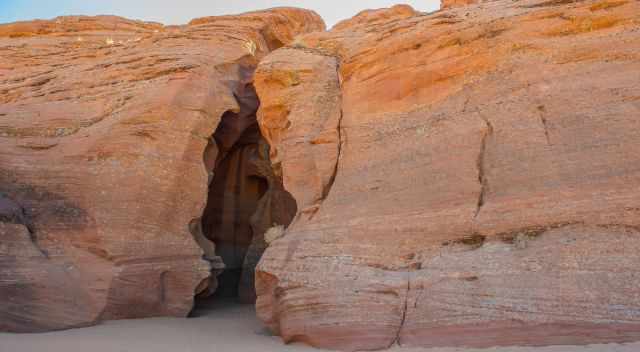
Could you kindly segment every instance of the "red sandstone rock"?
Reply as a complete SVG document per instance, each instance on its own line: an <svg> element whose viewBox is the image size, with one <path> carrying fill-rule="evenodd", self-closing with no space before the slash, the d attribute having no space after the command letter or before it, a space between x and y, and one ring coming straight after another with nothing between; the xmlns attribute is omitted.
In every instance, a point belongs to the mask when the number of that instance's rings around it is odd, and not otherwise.
<svg viewBox="0 0 640 352"><path fill-rule="evenodd" d="M242 15L198 19L185 26L166 27L114 17L64 17L49 21L25 22L0 26L0 192L23 209L32 227L0 218L0 331L40 331L92 324L100 320L170 315L183 317L190 311L196 291L204 290L212 268L203 258L203 247L209 260L216 260L213 246L199 232L189 233L189 223L194 231L204 208L207 194L207 174L203 161L204 149L225 111L239 112L240 106L234 95L237 86L267 52L291 41L297 34L325 28L320 18L310 11L284 8ZM218 147L210 145L205 156L216 161ZM16 207L0 205L7 212ZM209 170L215 165L208 160Z"/></svg>
<svg viewBox="0 0 640 352"><path fill-rule="evenodd" d="M268 103L261 106L261 115L259 119L263 136L271 145L271 162L282 170L284 187L295 197L300 214L312 215L331 189L340 151L340 136L339 125L341 118L341 97L339 93L338 61L333 57L299 49L288 48L273 54L260 66L260 70L256 75L256 86L263 87L260 92L261 100Z"/></svg>
<svg viewBox="0 0 640 352"><path fill-rule="evenodd" d="M479 0L442 0L441 3L441 8L443 9L447 9L451 8L464 6L479 3L483 1Z"/></svg>
<svg viewBox="0 0 640 352"><path fill-rule="evenodd" d="M401 6L385 11L369 11L342 23L329 32L304 35L289 46L266 56L257 69L255 83L262 104L258 117L265 138L272 144L272 163L281 166L285 186L298 201L299 213L288 231L269 246L257 270L258 313L261 319L287 342L299 341L322 347L345 350L381 349L397 343L409 346L458 346L533 345L623 341L640 338L639 268L640 230L640 119L640 4L636 1L587 1L503 0L420 15Z"/></svg>

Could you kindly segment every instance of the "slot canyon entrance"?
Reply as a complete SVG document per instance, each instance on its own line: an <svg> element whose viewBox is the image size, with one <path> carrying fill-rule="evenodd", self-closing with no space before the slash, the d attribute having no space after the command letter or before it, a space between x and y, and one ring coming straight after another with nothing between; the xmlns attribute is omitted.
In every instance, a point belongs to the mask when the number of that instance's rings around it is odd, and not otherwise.
<svg viewBox="0 0 640 352"><path fill-rule="evenodd" d="M255 268L267 246L264 235L266 231L275 226L288 226L297 212L296 201L283 187L280 173L272 166L269 157L269 146L261 134L256 117L259 101L251 80L252 72L244 72L245 79L236 84L234 95L240 110L225 112L204 153L204 163L209 175L209 186L207 203L201 219L197 220L191 230L196 240L204 250L206 260L211 262L212 276L197 289L194 311L200 307L207 306L215 300L235 300L240 303L253 304L256 299L254 279Z"/></svg>

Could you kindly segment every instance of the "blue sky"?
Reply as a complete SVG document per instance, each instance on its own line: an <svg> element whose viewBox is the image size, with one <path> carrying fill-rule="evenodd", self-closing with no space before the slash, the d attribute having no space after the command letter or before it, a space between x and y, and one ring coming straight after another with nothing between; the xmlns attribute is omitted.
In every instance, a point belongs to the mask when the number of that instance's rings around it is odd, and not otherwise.
<svg viewBox="0 0 640 352"><path fill-rule="evenodd" d="M215 15L232 14L278 6L293 6L313 9L323 17L329 26L344 18L349 18L363 9L388 7L398 3L406 3L421 11L432 11L439 8L440 0L296 0L120 0L0 0L0 23L4 23L38 18L47 19L63 15L84 15L113 14L129 18L161 22L165 24L181 24L186 23L192 18Z"/></svg>

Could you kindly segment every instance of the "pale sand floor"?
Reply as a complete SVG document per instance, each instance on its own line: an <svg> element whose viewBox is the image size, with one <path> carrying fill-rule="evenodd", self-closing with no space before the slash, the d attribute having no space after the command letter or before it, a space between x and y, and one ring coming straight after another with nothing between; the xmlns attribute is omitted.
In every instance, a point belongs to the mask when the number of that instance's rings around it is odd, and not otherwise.
<svg viewBox="0 0 640 352"><path fill-rule="evenodd" d="M252 306L232 304L221 302L199 310L196 317L187 319L169 318L117 321L109 322L93 327L41 334L14 334L0 333L0 352L230 352L291 352L321 351L301 345L284 345L278 337L270 336L257 319ZM519 347L485 349L481 350L454 348L432 349L408 349L396 347L390 351L397 352L625 352L640 352L640 343L622 345L560 346L539 348Z"/></svg>

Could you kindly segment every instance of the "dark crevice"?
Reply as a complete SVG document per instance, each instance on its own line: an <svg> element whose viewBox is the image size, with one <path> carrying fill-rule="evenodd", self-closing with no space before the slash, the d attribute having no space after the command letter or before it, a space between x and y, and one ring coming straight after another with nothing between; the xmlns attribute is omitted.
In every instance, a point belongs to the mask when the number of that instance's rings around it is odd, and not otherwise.
<svg viewBox="0 0 640 352"><path fill-rule="evenodd" d="M474 215L474 219L476 219L485 203L488 190L489 187L488 182L486 175L486 151L488 140L492 136L493 132L493 127L489 120L483 117L483 121L485 122L486 126L482 139L480 149L477 160L478 181L480 185L480 193L478 197L477 205L476 210Z"/></svg>
<svg viewBox="0 0 640 352"><path fill-rule="evenodd" d="M395 345L401 346L400 342L400 335L405 323L408 307L409 294L411 289L411 274L409 271L407 274L407 284L402 313L400 322L398 327L396 331L395 338L387 348L388 350Z"/></svg>
<svg viewBox="0 0 640 352"><path fill-rule="evenodd" d="M202 217L191 226L197 241L205 252L205 258L212 263L212 273L210 278L197 289L196 304L208 305L207 301L219 299L235 299L242 303L254 303L256 298L254 280L255 268L267 246L263 233L273 226L288 226L297 211L296 201L286 192L269 159L269 147L262 135L256 117L259 101L252 83L252 76L244 67L241 81L236 82L233 93L239 107L236 111L228 111L224 113L206 148L203 160L209 176L209 187L207 201Z"/></svg>
<svg viewBox="0 0 640 352"><path fill-rule="evenodd" d="M338 172L340 157L341 159L342 147L342 132L341 128L343 113L341 108L340 110L340 115L338 121L336 130L337 134L337 152L335 165L331 176L327 185L323 189L322 197L320 203L327 198L332 188L336 178Z"/></svg>
<svg viewBox="0 0 640 352"><path fill-rule="evenodd" d="M539 105L538 108L540 118L542 126L543 126L544 132L546 139L547 145L551 146L552 144L550 140L548 125L548 122L546 118L546 109L544 105Z"/></svg>

